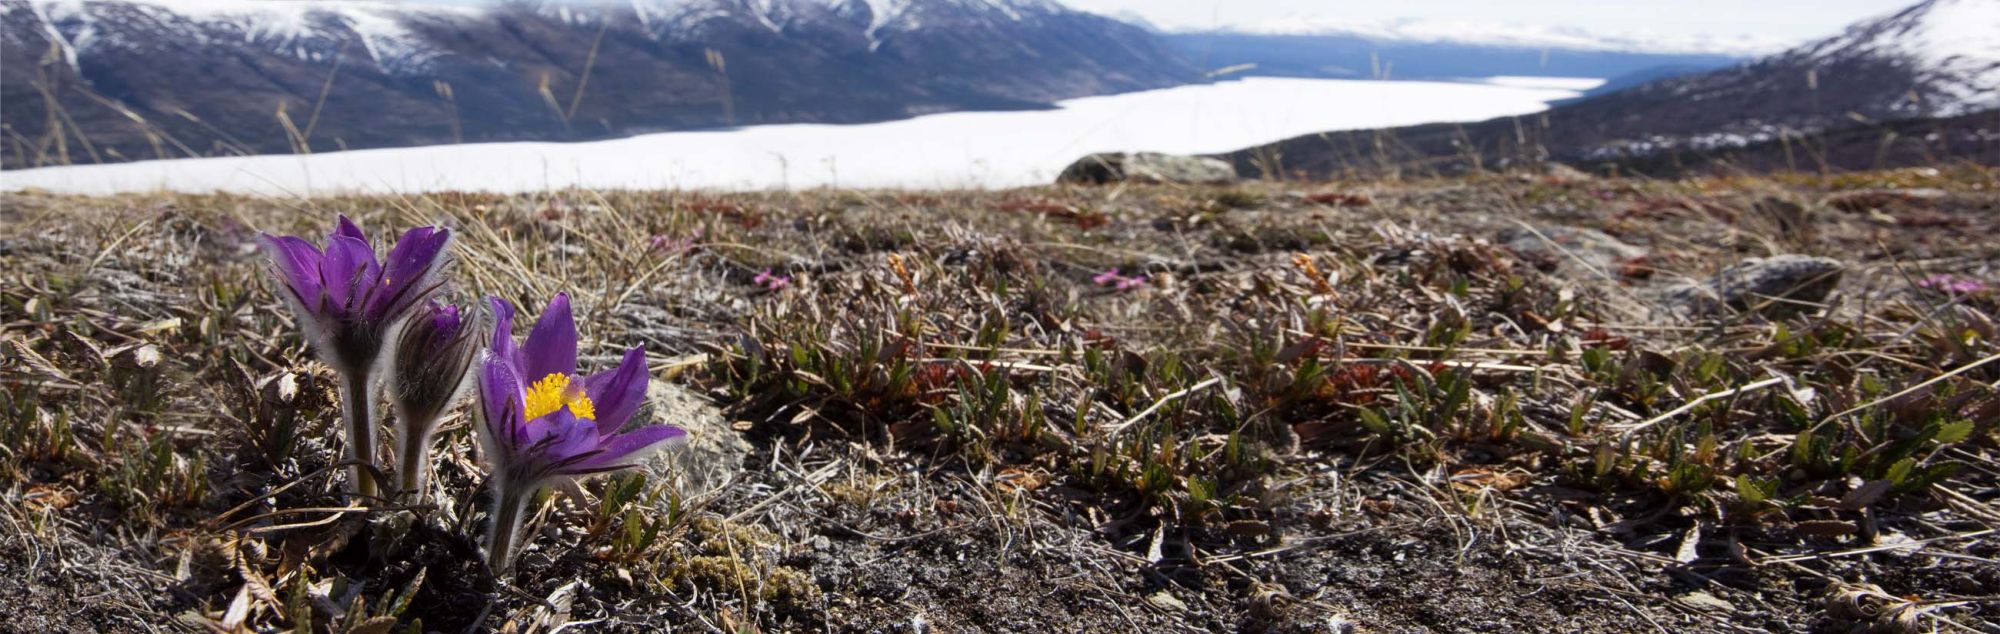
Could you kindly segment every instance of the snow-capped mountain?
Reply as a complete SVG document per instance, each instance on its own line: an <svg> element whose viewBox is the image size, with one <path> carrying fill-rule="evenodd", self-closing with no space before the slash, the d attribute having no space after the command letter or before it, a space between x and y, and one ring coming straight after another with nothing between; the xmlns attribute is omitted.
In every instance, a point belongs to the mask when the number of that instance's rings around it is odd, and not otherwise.
<svg viewBox="0 0 2000 634"><path fill-rule="evenodd" d="M0 0L0 118L11 141L0 156L8 168L66 159L75 162L229 153L284 152L485 140L591 138L679 128L756 123L869 121L948 110L1038 107L1058 99L1174 85L1196 78L1193 70L1142 29L1045 0L636 0L592 3L518 0L480 7L364 1L166 0Z"/></svg>
<svg viewBox="0 0 2000 634"><path fill-rule="evenodd" d="M1665 148L1700 149L1768 141L1782 134L1812 133L1862 123L1961 115L2000 107L2000 0L1929 0L1899 12L1853 25L1838 35L1728 69L1662 80L1578 103L1551 113L1573 121L1592 122L1605 138L1592 138L1599 146L1596 153L1646 153Z"/></svg>
<svg viewBox="0 0 2000 634"><path fill-rule="evenodd" d="M1894 157L1992 156L2000 153L2000 72L2000 0L1928 0L1898 12L1858 23L1832 37L1721 70L1663 79L1561 105L1533 118L1508 118L1462 127L1419 126L1391 131L1401 140L1395 160L1428 161L1468 156L1466 141L1478 148L1486 165L1518 159L1643 165L1676 171L1708 160L1767 161L1778 155L1795 164L1808 146L1811 161L1865 168ZM1356 158L1317 149L1343 145L1320 134L1239 152L1239 163L1247 166L1254 156L1283 155L1291 168L1330 173L1351 167Z"/></svg>
<svg viewBox="0 0 2000 634"><path fill-rule="evenodd" d="M1859 60L1896 66L1917 91L1915 100L1897 100L1906 112L1923 115L1954 115L2000 107L2000 0L1932 0L1880 20L1853 26L1842 34L1780 57L1783 62L1817 68L1833 68Z"/></svg>
<svg viewBox="0 0 2000 634"><path fill-rule="evenodd" d="M233 49L237 51L292 55L306 61L330 61L350 45L358 45L363 57L386 72L400 74L422 73L442 51L426 42L415 28L415 23L441 24L478 15L474 10L438 5L405 5L382 2L277 2L242 0L179 1L141 0L106 2L79 0L39 0L7 4L7 42L25 41L13 29L32 26L72 70L80 69L83 57L113 50L142 51L167 46L195 46Z"/></svg>

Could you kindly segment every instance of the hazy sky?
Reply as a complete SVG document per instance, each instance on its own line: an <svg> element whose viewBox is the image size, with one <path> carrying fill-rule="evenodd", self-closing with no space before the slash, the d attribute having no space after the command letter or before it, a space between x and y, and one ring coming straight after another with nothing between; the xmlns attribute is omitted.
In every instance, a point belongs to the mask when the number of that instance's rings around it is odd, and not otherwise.
<svg viewBox="0 0 2000 634"><path fill-rule="evenodd" d="M1630 33L1653 33L1675 37L1708 36L1730 39L1750 37L1796 43L1835 33L1846 24L1915 4L1913 0L1365 0L1063 0L1072 7L1108 14L1124 12L1140 15L1166 28L1204 28L1299 18L1392 22L1402 20L1506 23L1527 26Z"/></svg>

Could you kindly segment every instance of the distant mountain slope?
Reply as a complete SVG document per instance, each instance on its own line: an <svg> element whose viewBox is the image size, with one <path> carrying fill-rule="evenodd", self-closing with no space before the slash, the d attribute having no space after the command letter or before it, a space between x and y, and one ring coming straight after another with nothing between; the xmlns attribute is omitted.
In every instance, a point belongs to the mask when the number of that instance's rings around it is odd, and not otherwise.
<svg viewBox="0 0 2000 634"><path fill-rule="evenodd" d="M1671 78L1700 74L1715 69L1700 66L1684 65L1669 65L1649 67L1607 78L1604 83L1583 93L1577 97L1551 102L1551 106L1577 102L1631 89L1643 85Z"/></svg>
<svg viewBox="0 0 2000 634"><path fill-rule="evenodd" d="M1429 17L1385 20L1356 18L1336 13L1321 13L1234 24L1199 30L1251 35L1351 37L1386 45L1421 44L1451 44L1539 50L1599 51L1668 54L1714 54L1749 58L1783 49L1787 42L1762 35L1719 36L1706 34L1673 35L1650 31L1635 32L1567 25Z"/></svg>
<svg viewBox="0 0 2000 634"><path fill-rule="evenodd" d="M1205 70L1232 69L1251 75L1356 79L1447 79L1515 75L1609 78L1641 70L1668 66L1705 70L1737 64L1742 58L1718 54L1694 53L1664 53L1583 48L1543 47L1497 43L1387 39L1347 33L1309 34L1271 34L1218 31L1161 35L1170 47Z"/></svg>
<svg viewBox="0 0 2000 634"><path fill-rule="evenodd" d="M789 122L852 122L890 119L947 110L1032 108L1065 98L1177 85L1197 76L1149 32L1045 0L644 0L596 5L515 1L485 9L375 2L262 2L251 0L0 0L0 164L11 167L50 163L503 140L595 138L678 128Z"/></svg>
<svg viewBox="0 0 2000 634"><path fill-rule="evenodd" d="M1488 167L1506 162L1554 160L1674 169L1726 159L1731 153L1799 140L1857 137L1856 126L1871 130L1885 147L1879 152L1852 151L1835 156L1801 145L1793 155L1838 166L1867 167L1880 157L1925 155L1922 147L1895 150L1887 145L1938 144L1928 155L1991 161L1996 137L1980 114L2000 105L2000 14L2000 0L1929 0L1898 13L1851 26L1838 36L1723 70L1661 80L1554 108L1543 114L1469 124L1313 135L1238 152L1233 156L1241 168L1324 174L1348 170L1411 167L1458 170L1475 161ZM1888 122L1939 119L1936 131L1915 136L1884 133L1923 127Z"/></svg>

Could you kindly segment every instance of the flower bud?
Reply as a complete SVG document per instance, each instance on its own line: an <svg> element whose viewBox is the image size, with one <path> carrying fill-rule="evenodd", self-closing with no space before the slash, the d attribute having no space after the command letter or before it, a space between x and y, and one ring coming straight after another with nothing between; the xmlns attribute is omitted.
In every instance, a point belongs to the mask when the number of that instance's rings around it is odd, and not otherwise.
<svg viewBox="0 0 2000 634"><path fill-rule="evenodd" d="M471 361L479 349L479 341L473 335L474 329L457 306L433 301L418 311L404 326L391 360L388 389L396 414L396 466L403 491L421 497L429 468L429 445L440 418L449 411L465 390Z"/></svg>

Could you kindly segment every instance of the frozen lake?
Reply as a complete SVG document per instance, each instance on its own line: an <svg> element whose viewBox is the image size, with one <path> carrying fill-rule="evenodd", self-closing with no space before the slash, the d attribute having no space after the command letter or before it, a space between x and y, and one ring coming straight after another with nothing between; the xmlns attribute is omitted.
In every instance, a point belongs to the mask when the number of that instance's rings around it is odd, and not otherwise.
<svg viewBox="0 0 2000 634"><path fill-rule="evenodd" d="M832 186L859 188L1001 188L1047 183L1075 158L1097 151L1222 152L1313 132L1449 121L1470 121L1540 111L1548 101L1571 97L1601 82L1593 79L1499 78L1469 82L1368 81L1266 78L1247 79L1066 101L1047 111L947 113L881 123L851 125L796 124L653 134L613 140L573 143L488 143L287 155L164 160L106 165L69 166L0 172L0 189L38 188L61 192L102 193L163 190L305 196L355 192L416 193L449 190L514 192L569 188L672 188L738 190Z"/></svg>

